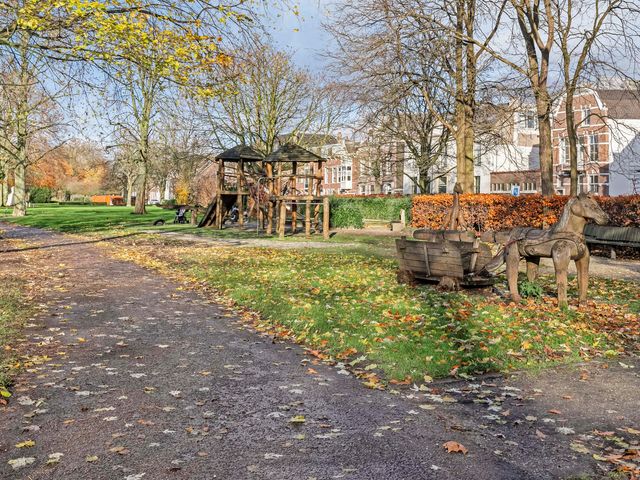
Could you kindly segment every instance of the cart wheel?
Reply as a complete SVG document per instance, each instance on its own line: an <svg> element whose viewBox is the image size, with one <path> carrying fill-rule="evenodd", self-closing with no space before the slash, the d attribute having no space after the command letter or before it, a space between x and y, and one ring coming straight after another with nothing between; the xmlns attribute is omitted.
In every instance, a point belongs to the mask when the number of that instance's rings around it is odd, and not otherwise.
<svg viewBox="0 0 640 480"><path fill-rule="evenodd" d="M456 291L460 290L460 285L458 279L451 277L445 276L441 278L441 279L438 285L438 289L439 288L446 291Z"/></svg>
<svg viewBox="0 0 640 480"><path fill-rule="evenodd" d="M400 284L405 284L411 286L416 286L417 284L414 274L410 271L404 270L398 270L397 275L397 282Z"/></svg>

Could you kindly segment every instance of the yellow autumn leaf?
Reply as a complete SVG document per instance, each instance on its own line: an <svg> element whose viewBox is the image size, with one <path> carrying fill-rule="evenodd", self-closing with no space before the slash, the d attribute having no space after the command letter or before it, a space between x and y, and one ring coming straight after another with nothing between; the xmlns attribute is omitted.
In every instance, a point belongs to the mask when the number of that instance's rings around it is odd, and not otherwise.
<svg viewBox="0 0 640 480"><path fill-rule="evenodd" d="M16 444L15 447L18 448L27 448L35 446L35 441L29 440L22 442Z"/></svg>

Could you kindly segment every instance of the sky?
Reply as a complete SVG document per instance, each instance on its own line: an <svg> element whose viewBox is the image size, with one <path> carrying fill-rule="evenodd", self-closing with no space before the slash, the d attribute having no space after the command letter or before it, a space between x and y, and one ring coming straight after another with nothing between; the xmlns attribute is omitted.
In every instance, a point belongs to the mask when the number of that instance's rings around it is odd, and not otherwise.
<svg viewBox="0 0 640 480"><path fill-rule="evenodd" d="M328 0L298 0L300 14L296 16L292 9L288 9L275 18L271 22L273 26L270 29L276 44L281 47L293 51L296 64L316 72L322 71L325 64L321 54L331 48L332 40L329 34L323 30L322 23L328 20L330 8Z"/></svg>

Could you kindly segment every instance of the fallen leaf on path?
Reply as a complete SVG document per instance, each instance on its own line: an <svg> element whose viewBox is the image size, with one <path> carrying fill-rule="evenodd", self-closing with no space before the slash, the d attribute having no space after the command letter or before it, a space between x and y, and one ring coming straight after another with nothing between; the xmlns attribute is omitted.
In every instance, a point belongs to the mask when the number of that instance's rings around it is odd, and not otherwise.
<svg viewBox="0 0 640 480"><path fill-rule="evenodd" d="M302 415L296 415L289 420L290 423L297 424L302 424L306 422L306 420L304 416Z"/></svg>
<svg viewBox="0 0 640 480"><path fill-rule="evenodd" d="M444 442L443 446L447 451L449 453L459 453L466 454L468 453L468 449L463 445L457 442L453 441L449 441L445 443Z"/></svg>
<svg viewBox="0 0 640 480"><path fill-rule="evenodd" d="M538 429L536 429L536 435L539 439L543 440L548 436L542 432Z"/></svg>
<svg viewBox="0 0 640 480"><path fill-rule="evenodd" d="M126 447L122 446L116 446L111 448L108 450L112 453L116 453L120 455L124 455L128 453L129 453L129 451Z"/></svg>
<svg viewBox="0 0 640 480"><path fill-rule="evenodd" d="M90 456L86 456L85 459L86 462L91 463L98 461L98 456L94 455L88 455Z"/></svg>
<svg viewBox="0 0 640 480"><path fill-rule="evenodd" d="M56 452L58 453L53 453L48 455L47 465L51 465L59 463L62 456L63 458L64 454L62 453Z"/></svg>
<svg viewBox="0 0 640 480"><path fill-rule="evenodd" d="M22 458L13 459L8 461L7 463L12 466L13 470L17 470L31 464L35 462L35 458L33 457L20 457Z"/></svg>
<svg viewBox="0 0 640 480"><path fill-rule="evenodd" d="M559 427L555 430L559 433L565 435L575 434L575 430L569 427Z"/></svg>
<svg viewBox="0 0 640 480"><path fill-rule="evenodd" d="M265 453L264 456L265 459L269 460L273 459L277 459L283 457L283 455L282 454L270 453Z"/></svg>
<svg viewBox="0 0 640 480"><path fill-rule="evenodd" d="M563 413L560 411L555 409L551 409L547 411L549 412L548 413L554 414L556 415L560 415Z"/></svg>
<svg viewBox="0 0 640 480"><path fill-rule="evenodd" d="M29 448L35 446L35 441L29 440L22 442L16 444L15 447L18 448Z"/></svg>
<svg viewBox="0 0 640 480"><path fill-rule="evenodd" d="M590 452L583 444L579 443L572 443L570 446L571 450L575 451L576 452L585 454L589 454Z"/></svg>

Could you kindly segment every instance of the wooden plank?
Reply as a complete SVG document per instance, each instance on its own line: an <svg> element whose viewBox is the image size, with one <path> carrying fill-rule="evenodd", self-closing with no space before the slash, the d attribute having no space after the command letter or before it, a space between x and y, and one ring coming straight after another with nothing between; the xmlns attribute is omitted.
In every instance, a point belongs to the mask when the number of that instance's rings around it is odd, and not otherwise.
<svg viewBox="0 0 640 480"><path fill-rule="evenodd" d="M430 261L429 267L431 276L451 276L457 278L462 278L464 275L461 265L453 265ZM424 262L421 262L412 260L400 259L399 264L401 269L414 272L426 272Z"/></svg>

